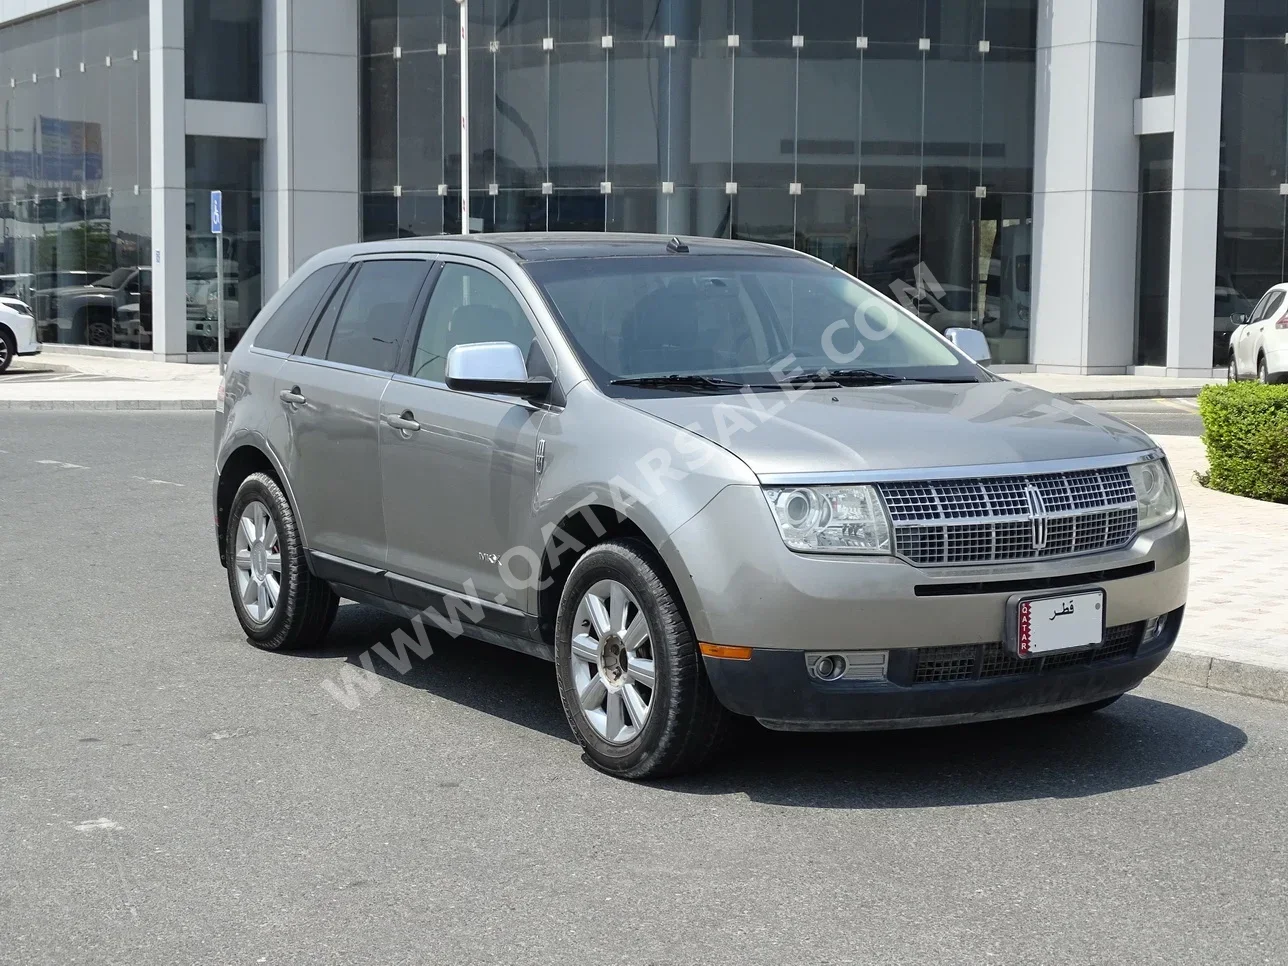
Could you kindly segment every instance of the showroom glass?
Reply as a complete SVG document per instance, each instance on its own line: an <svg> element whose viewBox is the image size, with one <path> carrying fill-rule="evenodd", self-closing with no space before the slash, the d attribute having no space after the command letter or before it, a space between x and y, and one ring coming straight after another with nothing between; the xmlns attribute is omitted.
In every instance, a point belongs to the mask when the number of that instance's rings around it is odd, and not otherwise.
<svg viewBox="0 0 1288 966"><path fill-rule="evenodd" d="M225 279L230 283L224 294L225 348L233 348L263 305L262 196L262 142L248 139L187 136L186 141L187 182L186 205L186 280L207 280L206 301L186 302L188 351L205 352L217 350L218 291L213 282L217 273L216 240L210 229L210 191L219 189L223 194L223 254ZM228 298L228 293L235 289L236 298Z"/></svg>
<svg viewBox="0 0 1288 966"><path fill-rule="evenodd" d="M1145 0L1143 31L1141 97L1170 95L1174 94L1177 46L1177 12L1178 0Z"/></svg>
<svg viewBox="0 0 1288 966"><path fill-rule="evenodd" d="M262 51L261 26L262 21L261 0L184 0L184 46L185 96L190 99L256 102L261 101Z"/></svg>
<svg viewBox="0 0 1288 966"><path fill-rule="evenodd" d="M43 341L147 349L152 347L151 284L127 285L106 298L86 284L120 269L145 270L152 261L151 230L148 0L95 0L0 28L0 117L5 118L7 148L0 166L0 271L5 287L31 303Z"/></svg>
<svg viewBox="0 0 1288 966"><path fill-rule="evenodd" d="M1166 365L1170 246L1173 135L1169 134L1141 135L1139 152L1138 295L1135 341L1135 361L1137 365Z"/></svg>
<svg viewBox="0 0 1288 966"><path fill-rule="evenodd" d="M1213 366L1225 367L1231 304L1256 303L1269 287L1288 278L1288 267L1285 263L1285 197L1280 194L1280 184L1288 181L1288 49L1283 40L1288 27L1288 4L1226 0L1223 51L1223 82L1221 108L1221 153L1218 210Z"/></svg>
<svg viewBox="0 0 1288 966"><path fill-rule="evenodd" d="M532 348L534 335L530 323L515 297L499 279L484 270L448 262L443 266L425 310L412 360L411 375L416 378L440 383L444 381L447 353L456 345L480 342L507 342L517 345L527 354Z"/></svg>
<svg viewBox="0 0 1288 966"><path fill-rule="evenodd" d="M772 385L797 367L813 373L821 368L869 368L915 378L975 379L977 370L893 304L841 272L810 261L770 256L672 255L554 260L530 263L525 267L546 295L584 365L601 388L622 377L700 374L719 376L741 382Z"/></svg>
<svg viewBox="0 0 1288 966"><path fill-rule="evenodd" d="M747 238L798 248L857 274L889 294L937 280L970 308L924 314L939 329L964 320L987 333L997 362L1028 362L1028 293L1018 285L1031 248L1037 0L711 0L522 0L471 4L471 214L487 230L621 230ZM362 232L369 239L460 231L458 9L454 0L363 0L361 56Z"/></svg>

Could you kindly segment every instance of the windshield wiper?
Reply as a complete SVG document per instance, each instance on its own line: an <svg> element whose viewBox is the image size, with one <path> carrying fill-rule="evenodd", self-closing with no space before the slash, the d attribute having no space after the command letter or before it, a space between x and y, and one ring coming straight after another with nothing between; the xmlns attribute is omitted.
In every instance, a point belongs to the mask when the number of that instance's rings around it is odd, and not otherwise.
<svg viewBox="0 0 1288 966"><path fill-rule="evenodd" d="M717 377L695 374L673 374L664 376L646 376L611 379L609 384L623 386L680 390L696 389L722 391L738 391L744 389L747 384Z"/></svg>
<svg viewBox="0 0 1288 966"><path fill-rule="evenodd" d="M838 386L854 386L914 383L960 383L975 382L979 380L967 378L924 378L904 376L861 368L832 370L821 369L813 373L801 373L782 381L784 385L798 386L812 384L820 388L834 388Z"/></svg>

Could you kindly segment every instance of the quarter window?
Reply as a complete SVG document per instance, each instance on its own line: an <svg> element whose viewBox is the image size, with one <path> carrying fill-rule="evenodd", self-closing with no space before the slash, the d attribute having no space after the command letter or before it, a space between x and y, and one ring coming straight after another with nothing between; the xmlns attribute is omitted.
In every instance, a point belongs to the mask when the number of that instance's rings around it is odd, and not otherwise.
<svg viewBox="0 0 1288 966"><path fill-rule="evenodd" d="M515 344L528 355L529 371L533 369L533 355L541 350L535 348L532 327L517 300L500 280L486 271L463 265L448 263L443 267L426 308L412 362L411 376L429 381L445 382L446 355L455 345L482 342L507 342Z"/></svg>
<svg viewBox="0 0 1288 966"><path fill-rule="evenodd" d="M261 348L288 353L295 351L303 332L321 299L343 266L338 263L317 269L306 278L291 292L265 324L255 339L255 344ZM204 306L207 288L204 284L195 289L200 304Z"/></svg>
<svg viewBox="0 0 1288 966"><path fill-rule="evenodd" d="M362 262L338 312L328 310L310 342L308 356L325 357L328 361L382 371L393 371L412 305L417 298L429 264L421 260L376 260ZM334 321L329 334L327 328L333 317Z"/></svg>

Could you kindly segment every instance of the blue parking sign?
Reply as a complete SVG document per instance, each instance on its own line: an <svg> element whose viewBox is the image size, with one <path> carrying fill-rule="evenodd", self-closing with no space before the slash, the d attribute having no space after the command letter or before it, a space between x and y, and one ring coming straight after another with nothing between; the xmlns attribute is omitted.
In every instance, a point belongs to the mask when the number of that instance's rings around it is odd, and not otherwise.
<svg viewBox="0 0 1288 966"><path fill-rule="evenodd" d="M210 220L212 233L217 235L222 233L222 191L215 190L211 192L210 199Z"/></svg>

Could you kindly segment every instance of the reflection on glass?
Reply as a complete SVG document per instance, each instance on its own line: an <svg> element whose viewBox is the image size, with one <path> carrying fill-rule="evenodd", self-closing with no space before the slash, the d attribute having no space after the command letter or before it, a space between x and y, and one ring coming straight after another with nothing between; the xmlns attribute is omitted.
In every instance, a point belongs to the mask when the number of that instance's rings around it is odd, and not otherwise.
<svg viewBox="0 0 1288 966"><path fill-rule="evenodd" d="M612 0L515 0L471 6L471 212L485 230L630 230L756 239L809 251L898 297L934 325L967 324L984 330L999 362L1028 362L1037 0ZM460 230L456 8L450 0L362 0L362 109L363 233L371 238Z"/></svg>
<svg viewBox="0 0 1288 966"><path fill-rule="evenodd" d="M263 304L261 230L262 180L262 144L255 140L190 136L186 138L187 168L186 222L187 226L186 265L188 296L186 305L189 352L208 352L217 348L219 303L222 294L226 348L234 347ZM223 292L217 286L219 261L216 240L210 229L210 190L223 192Z"/></svg>
<svg viewBox="0 0 1288 966"><path fill-rule="evenodd" d="M0 28L0 116L5 130L0 159L0 291L25 299L32 306L43 341L139 349L151 349L151 228L148 152L148 0L96 0Z"/></svg>
<svg viewBox="0 0 1288 966"><path fill-rule="evenodd" d="M184 40L185 96L192 99L256 102L261 101L262 51L261 28L262 19L261 0L184 0L185 28Z"/></svg>

